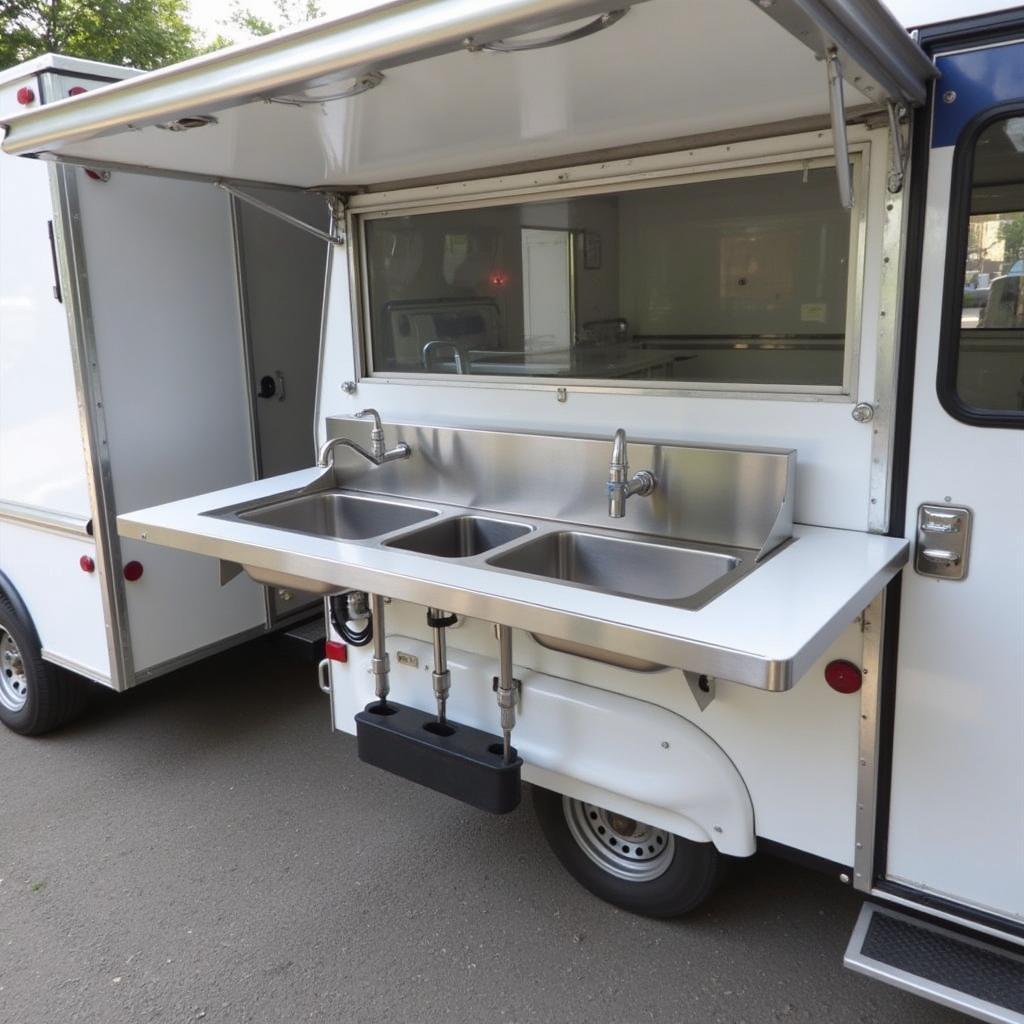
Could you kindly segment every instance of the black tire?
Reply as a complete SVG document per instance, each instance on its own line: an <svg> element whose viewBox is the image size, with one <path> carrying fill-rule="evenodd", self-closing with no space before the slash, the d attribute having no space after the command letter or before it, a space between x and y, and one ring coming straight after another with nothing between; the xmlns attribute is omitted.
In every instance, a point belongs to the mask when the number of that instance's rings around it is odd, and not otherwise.
<svg viewBox="0 0 1024 1024"><path fill-rule="evenodd" d="M18 612L6 596L0 593L0 669L11 681L17 669L23 701L20 707L9 706L17 701L0 699L0 721L14 732L24 735L40 735L67 723L84 711L87 700L87 683L42 660L38 638L33 624ZM10 658L3 660L4 652L10 653L16 649L17 665L12 665ZM6 692L9 699L13 690L10 686ZM13 642L13 647L3 642L8 639Z"/></svg>
<svg viewBox="0 0 1024 1024"><path fill-rule="evenodd" d="M722 858L712 843L699 843L655 829L647 831L641 850L633 839L608 829L609 813L578 801L572 801L555 792L533 786L533 804L543 832L551 848L567 871L590 892L604 900L630 912L657 918L677 917L694 909L712 894L722 874ZM599 828L606 828L600 837L615 845L615 849L607 848L607 867L600 865L584 847L586 833L579 832L586 824L569 825L573 813L593 822L595 839ZM622 872L637 871L637 877L625 878L617 876L612 869ZM643 873L648 870L660 871L657 877L647 878ZM631 820L613 815L609 817L621 823ZM591 846L600 858L604 848ZM577 840L574 828L585 837Z"/></svg>

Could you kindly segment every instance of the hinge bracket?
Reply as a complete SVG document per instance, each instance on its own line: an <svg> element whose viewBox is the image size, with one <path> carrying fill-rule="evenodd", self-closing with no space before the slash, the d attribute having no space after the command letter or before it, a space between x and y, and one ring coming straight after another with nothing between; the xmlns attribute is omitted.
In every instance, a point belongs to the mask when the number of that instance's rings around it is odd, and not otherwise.
<svg viewBox="0 0 1024 1024"><path fill-rule="evenodd" d="M216 181L216 186L240 201L251 205L299 230L303 231L333 245L343 245L345 241L344 234L335 229L331 232L326 232L263 201L223 181ZM336 224L337 220L333 200L328 200L332 213L332 222Z"/></svg>

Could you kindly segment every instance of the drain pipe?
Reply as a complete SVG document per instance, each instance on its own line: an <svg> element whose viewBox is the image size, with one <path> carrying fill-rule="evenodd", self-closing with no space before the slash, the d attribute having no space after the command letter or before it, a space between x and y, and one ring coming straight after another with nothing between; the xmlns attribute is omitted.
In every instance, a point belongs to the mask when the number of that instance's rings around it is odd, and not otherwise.
<svg viewBox="0 0 1024 1024"><path fill-rule="evenodd" d="M448 615L440 609L427 608L427 624L432 629L434 660L432 676L434 693L437 705L437 722L441 727L447 724L446 705L450 690L450 671L447 665L446 640L446 628L455 624L457 620L456 615Z"/></svg>
<svg viewBox="0 0 1024 1024"><path fill-rule="evenodd" d="M516 722L516 705L515 682L513 675L512 648L512 632L510 626L498 625L497 630L500 652L500 674L496 685L497 700L500 711L500 720L503 739L503 759L506 764L512 763L513 758L511 743L511 734Z"/></svg>
<svg viewBox="0 0 1024 1024"><path fill-rule="evenodd" d="M388 695L390 691L389 678L389 658L386 648L386 637L384 603L384 598L380 595L373 594L371 598L371 609L374 626L374 652L371 661L371 670L374 678L375 692L376 697L380 704L386 706Z"/></svg>

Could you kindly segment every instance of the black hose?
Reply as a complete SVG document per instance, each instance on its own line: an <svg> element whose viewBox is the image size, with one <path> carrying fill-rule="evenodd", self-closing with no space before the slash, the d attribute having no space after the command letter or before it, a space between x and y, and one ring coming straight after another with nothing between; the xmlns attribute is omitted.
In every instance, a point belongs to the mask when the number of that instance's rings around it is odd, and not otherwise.
<svg viewBox="0 0 1024 1024"><path fill-rule="evenodd" d="M368 613L365 627L360 630L353 630L345 618L345 595L333 595L328 600L331 622L336 632L349 644L355 647L363 647L370 643L373 637L373 620L372 613ZM339 615L338 602L342 603L342 610Z"/></svg>

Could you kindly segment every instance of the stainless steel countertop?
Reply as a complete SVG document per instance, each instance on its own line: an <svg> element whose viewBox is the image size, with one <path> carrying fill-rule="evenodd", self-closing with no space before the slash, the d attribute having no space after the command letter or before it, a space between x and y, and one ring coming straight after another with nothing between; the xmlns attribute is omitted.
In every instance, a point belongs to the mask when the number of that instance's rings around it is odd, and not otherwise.
<svg viewBox="0 0 1024 1024"><path fill-rule="evenodd" d="M316 485L325 471L309 469L118 516L121 536L194 552L298 580L313 580L338 589L353 588L637 656L771 691L788 690L907 561L909 546L905 540L849 531L803 526L793 528L793 541L704 607L691 610L584 589L568 584L388 547L296 533L209 513L235 505L272 498Z"/></svg>

